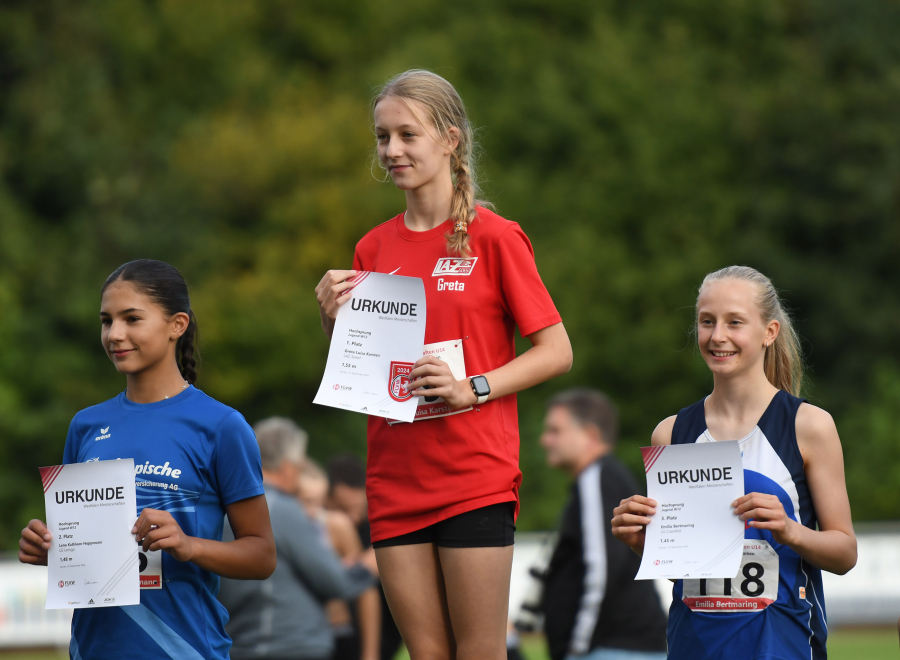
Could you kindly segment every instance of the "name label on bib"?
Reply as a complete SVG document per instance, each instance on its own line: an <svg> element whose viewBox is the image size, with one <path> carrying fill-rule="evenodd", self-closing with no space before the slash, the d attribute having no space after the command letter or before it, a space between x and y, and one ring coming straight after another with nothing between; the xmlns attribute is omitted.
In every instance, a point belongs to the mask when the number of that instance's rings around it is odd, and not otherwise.
<svg viewBox="0 0 900 660"><path fill-rule="evenodd" d="M162 554L162 550L144 552L141 548L138 553L139 563L140 589L163 589Z"/></svg>
<svg viewBox="0 0 900 660"><path fill-rule="evenodd" d="M779 580L779 556L765 540L745 539L741 564L737 575L733 578L727 578L692 580L684 579L683 584L683 601L692 611L711 612L753 612L763 610L777 600Z"/></svg>

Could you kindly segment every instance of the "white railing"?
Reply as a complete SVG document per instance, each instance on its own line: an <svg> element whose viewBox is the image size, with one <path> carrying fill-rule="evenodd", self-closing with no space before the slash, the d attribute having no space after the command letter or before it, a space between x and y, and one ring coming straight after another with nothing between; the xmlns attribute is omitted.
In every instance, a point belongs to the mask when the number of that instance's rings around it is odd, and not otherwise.
<svg viewBox="0 0 900 660"><path fill-rule="evenodd" d="M67 647L69 643L72 610L45 610L47 590L47 569L43 567L26 566L13 559L12 561L0 561L0 648L49 647Z"/></svg>
<svg viewBox="0 0 900 660"><path fill-rule="evenodd" d="M851 625L896 625L900 612L900 525L864 526L858 532L859 561L856 567L844 577L824 572L823 580L829 625L837 627ZM46 568L21 565L14 559L0 560L0 648L68 647L72 610L46 610L47 576ZM547 533L520 533L516 537L510 597L510 614L514 616L524 596L528 569L536 561ZM671 583L659 580L656 585L663 605L666 609L671 601Z"/></svg>
<svg viewBox="0 0 900 660"><path fill-rule="evenodd" d="M887 625L896 626L900 617L900 523L859 525L857 530L859 563L844 577L823 571L823 585L829 626L874 626ZM516 541L510 595L510 612L513 617L521 604L528 581L527 572L538 558L547 533L516 534ZM655 583L663 606L667 610L671 602L672 583L666 580L660 580Z"/></svg>

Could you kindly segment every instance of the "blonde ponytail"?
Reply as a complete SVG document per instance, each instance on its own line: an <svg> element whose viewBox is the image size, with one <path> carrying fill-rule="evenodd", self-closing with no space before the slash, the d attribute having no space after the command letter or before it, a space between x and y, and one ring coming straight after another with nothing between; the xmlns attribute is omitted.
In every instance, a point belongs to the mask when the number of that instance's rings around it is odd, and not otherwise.
<svg viewBox="0 0 900 660"><path fill-rule="evenodd" d="M439 142L451 141L450 127L455 127L458 132L458 144L451 155L451 171L454 181L454 190L451 202L452 231L447 238L447 253L469 257L468 225L476 219L476 205L487 206L488 202L477 199L481 194L475 170L475 153L477 149L473 130L468 120L464 104L454 87L445 79L427 70L413 69L395 76L385 84L373 102L373 108L383 99L390 96L403 100L426 129L431 126L437 130L437 136L431 136ZM416 101L427 110L428 117L421 117L411 101Z"/></svg>
<svg viewBox="0 0 900 660"><path fill-rule="evenodd" d="M709 283L729 279L734 279L749 282L756 285L759 291L758 303L764 322L779 321L780 329L774 342L766 348L764 360L764 370L767 378L772 385L796 396L800 395L803 373L802 357L799 338L791 318L785 309L780 297L769 279L757 270L744 266L730 266L708 274L704 279L700 287L700 294Z"/></svg>

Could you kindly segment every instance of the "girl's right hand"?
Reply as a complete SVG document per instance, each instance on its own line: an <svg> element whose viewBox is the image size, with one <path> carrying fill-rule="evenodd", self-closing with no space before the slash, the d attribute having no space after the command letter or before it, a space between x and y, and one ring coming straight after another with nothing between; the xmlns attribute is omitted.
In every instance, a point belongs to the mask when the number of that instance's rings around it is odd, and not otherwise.
<svg viewBox="0 0 900 660"><path fill-rule="evenodd" d="M358 271L354 270L328 270L316 288L316 295L320 310L320 315L323 329L327 336L331 336L338 308L350 299L350 290L355 285L345 280L356 275Z"/></svg>
<svg viewBox="0 0 900 660"><path fill-rule="evenodd" d="M43 521L34 519L29 522L27 527L23 529L19 545L19 550L18 557L20 562L28 564L47 566L47 554L52 541L52 536Z"/></svg>
<svg viewBox="0 0 900 660"><path fill-rule="evenodd" d="M613 535L631 547L637 554L642 555L645 541L645 526L650 523L650 516L656 513L656 501L640 495L635 495L621 501L619 506L614 509L614 517L611 522Z"/></svg>

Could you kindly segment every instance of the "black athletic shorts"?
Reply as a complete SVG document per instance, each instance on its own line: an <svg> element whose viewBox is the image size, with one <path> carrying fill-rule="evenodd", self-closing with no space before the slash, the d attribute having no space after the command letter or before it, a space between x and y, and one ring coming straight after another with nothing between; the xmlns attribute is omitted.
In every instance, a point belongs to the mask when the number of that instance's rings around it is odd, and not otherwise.
<svg viewBox="0 0 900 660"><path fill-rule="evenodd" d="M471 547L501 547L513 545L515 528L514 519L515 502L503 502L463 513L449 518L424 528L403 535L374 542L373 548L430 543L440 547L466 548Z"/></svg>

